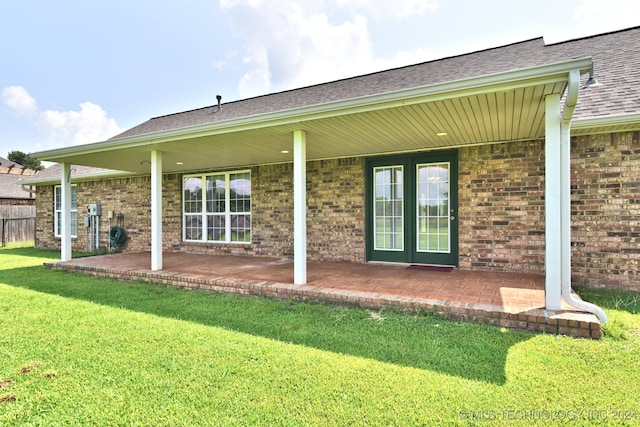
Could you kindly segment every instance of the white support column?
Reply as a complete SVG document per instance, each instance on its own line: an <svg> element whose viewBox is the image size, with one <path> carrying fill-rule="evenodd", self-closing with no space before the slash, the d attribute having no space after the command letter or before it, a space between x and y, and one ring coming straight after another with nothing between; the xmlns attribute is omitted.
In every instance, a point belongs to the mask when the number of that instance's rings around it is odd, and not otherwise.
<svg viewBox="0 0 640 427"><path fill-rule="evenodd" d="M307 253L306 230L307 226L306 221L306 135L305 131L294 131L293 152L294 174L293 178L294 184L294 284L301 285L306 284L307 280Z"/></svg>
<svg viewBox="0 0 640 427"><path fill-rule="evenodd" d="M545 125L545 305L548 310L559 310L561 306L561 275L562 253L561 247L562 223L562 211L561 207L562 193L561 171L563 166L561 160L561 106L559 93L546 96Z"/></svg>
<svg viewBox="0 0 640 427"><path fill-rule="evenodd" d="M162 270L162 153L153 149L151 153L151 270Z"/></svg>
<svg viewBox="0 0 640 427"><path fill-rule="evenodd" d="M61 163L61 228L60 232L61 238L61 261L68 261L72 259L71 238L71 195L70 172L70 163Z"/></svg>

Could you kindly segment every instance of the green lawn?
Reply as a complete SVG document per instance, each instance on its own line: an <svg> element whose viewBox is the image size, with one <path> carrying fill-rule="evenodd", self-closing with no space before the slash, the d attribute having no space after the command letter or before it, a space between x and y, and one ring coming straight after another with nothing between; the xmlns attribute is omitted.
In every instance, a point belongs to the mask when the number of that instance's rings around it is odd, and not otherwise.
<svg viewBox="0 0 640 427"><path fill-rule="evenodd" d="M562 425L630 425L639 425L640 343L640 302L637 294L592 291L590 299L604 305L611 321L600 341L503 330L498 328L443 320L433 315L368 310L205 293L137 283L132 284L42 269L42 262L55 258L58 253L27 248L0 249L0 425L142 425L146 426L235 425L364 425Z"/></svg>
<svg viewBox="0 0 640 427"><path fill-rule="evenodd" d="M444 252L449 252L449 218L424 218L420 223L417 234L418 243L417 247L419 251ZM381 249L403 249L403 224L401 220L395 229L392 226L393 219L389 218L377 218L376 223L375 235L376 237L376 248Z"/></svg>

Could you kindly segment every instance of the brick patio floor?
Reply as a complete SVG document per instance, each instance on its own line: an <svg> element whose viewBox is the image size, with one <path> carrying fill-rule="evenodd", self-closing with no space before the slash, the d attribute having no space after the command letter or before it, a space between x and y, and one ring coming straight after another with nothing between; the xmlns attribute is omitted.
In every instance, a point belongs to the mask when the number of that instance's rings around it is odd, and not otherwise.
<svg viewBox="0 0 640 427"><path fill-rule="evenodd" d="M150 271L150 252L140 252L80 258L67 262L47 263L46 267L127 280L138 280L188 288L197 288L219 292L263 296L270 298L304 300L353 305L376 309L390 306L411 309L426 309L450 318L512 328L600 339L600 324L595 316L565 305L560 312L544 309L544 276L539 274L502 273L459 270L448 272L408 269L406 265L341 263L337 262L309 262L307 285L293 285L293 264L291 260L259 257L221 256L169 253L163 253L163 271Z"/></svg>

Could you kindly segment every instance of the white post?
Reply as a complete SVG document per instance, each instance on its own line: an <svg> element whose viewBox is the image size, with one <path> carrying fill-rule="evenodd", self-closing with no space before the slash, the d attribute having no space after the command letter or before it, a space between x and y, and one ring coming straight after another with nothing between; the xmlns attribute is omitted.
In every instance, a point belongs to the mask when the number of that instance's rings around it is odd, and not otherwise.
<svg viewBox="0 0 640 427"><path fill-rule="evenodd" d="M299 130L294 132L293 153L294 173L293 177L294 185L294 284L301 285L306 284L307 280L306 228L306 135L305 131Z"/></svg>
<svg viewBox="0 0 640 427"><path fill-rule="evenodd" d="M559 94L547 95L545 102L545 215L545 305L548 310L559 310L561 306L561 297L562 225L562 212L561 205L563 184L561 178L562 167L561 156L561 107Z"/></svg>
<svg viewBox="0 0 640 427"><path fill-rule="evenodd" d="M153 149L151 152L151 271L162 270L162 153Z"/></svg>
<svg viewBox="0 0 640 427"><path fill-rule="evenodd" d="M60 233L61 235L61 261L68 261L72 259L71 238L71 194L70 173L71 169L69 163L61 163L61 227Z"/></svg>

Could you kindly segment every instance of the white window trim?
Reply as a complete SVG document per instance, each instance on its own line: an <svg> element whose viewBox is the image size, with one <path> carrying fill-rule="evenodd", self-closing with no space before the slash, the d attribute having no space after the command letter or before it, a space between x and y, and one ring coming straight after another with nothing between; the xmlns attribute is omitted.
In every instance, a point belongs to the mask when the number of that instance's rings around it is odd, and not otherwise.
<svg viewBox="0 0 640 427"><path fill-rule="evenodd" d="M53 199L54 207L54 236L60 239L61 235L60 231L58 228L58 215L61 215L62 211L61 209L57 209L56 202L56 196L57 192L61 191L61 186L57 184L54 188L54 201ZM77 215L78 211L77 206L78 205L77 200L77 184L71 184L71 188L72 187L76 189L76 208L71 207L71 214L76 213L76 234L73 233L73 226L72 231L71 238L77 238L78 220L77 221L78 216Z"/></svg>
<svg viewBox="0 0 640 427"><path fill-rule="evenodd" d="M250 168L245 170L225 171L194 174L186 174L182 176L181 193L182 191L182 238L183 242L194 243L208 243L248 245L252 243L250 238L249 241L231 241L231 216L234 214L242 214L247 215L252 219L252 208L247 212L231 212L230 207L230 175L248 173L250 184L252 179ZM206 211L207 201L206 178L212 176L225 176L225 211L223 215L225 219L225 240L208 240L208 218L211 214ZM187 178L195 178L193 177L202 179L202 191L201 210L199 213L189 212L185 212L185 189L184 185ZM186 226L185 218L188 216L200 216L202 230L201 235L202 239L187 239ZM249 230L251 236L253 235L252 221ZM251 196L251 208L253 205L253 200Z"/></svg>

